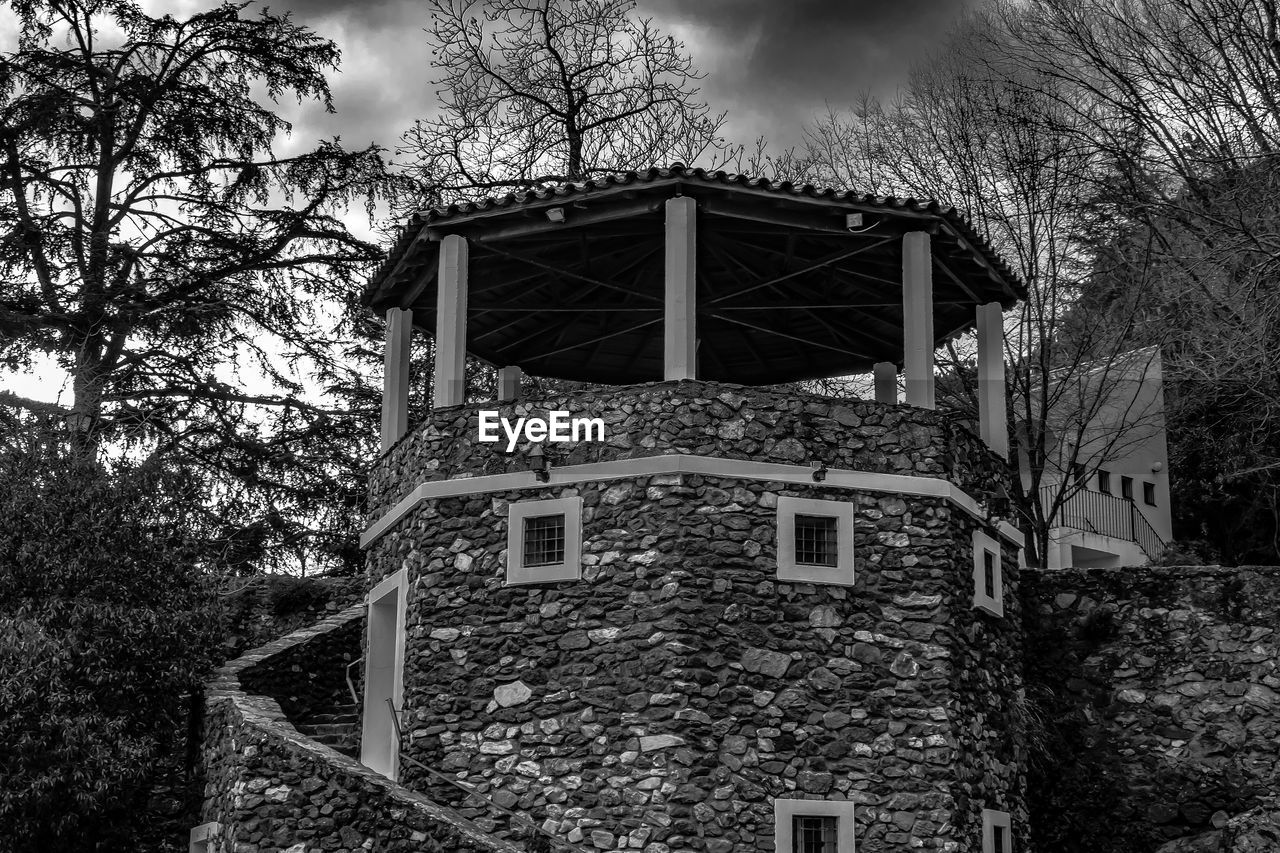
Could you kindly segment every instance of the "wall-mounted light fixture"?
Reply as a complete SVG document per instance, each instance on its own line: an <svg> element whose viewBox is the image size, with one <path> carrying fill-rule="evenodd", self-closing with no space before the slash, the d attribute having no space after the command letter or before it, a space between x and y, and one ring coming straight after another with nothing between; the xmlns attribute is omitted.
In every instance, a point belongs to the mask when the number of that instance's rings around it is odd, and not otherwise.
<svg viewBox="0 0 1280 853"><path fill-rule="evenodd" d="M527 454L527 459L531 470L539 482L548 482L550 475L550 463L543 451L541 443L534 443Z"/></svg>
<svg viewBox="0 0 1280 853"><path fill-rule="evenodd" d="M567 217L563 207L547 208L546 215L547 219L554 223L563 223Z"/></svg>
<svg viewBox="0 0 1280 853"><path fill-rule="evenodd" d="M810 462L812 477L815 482L821 482L826 479L827 471L827 467L824 461L814 460Z"/></svg>

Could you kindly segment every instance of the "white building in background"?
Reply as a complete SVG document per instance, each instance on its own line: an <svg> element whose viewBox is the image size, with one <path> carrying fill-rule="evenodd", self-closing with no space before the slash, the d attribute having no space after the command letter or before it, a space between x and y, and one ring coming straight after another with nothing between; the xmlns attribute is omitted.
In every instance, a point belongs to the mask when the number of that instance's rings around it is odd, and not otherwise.
<svg viewBox="0 0 1280 853"><path fill-rule="evenodd" d="M1161 363L1158 347L1148 347L1125 354L1082 375L1074 394L1063 394L1062 412L1050 436L1058 443L1057 459L1072 460L1072 447L1079 447L1073 462L1064 461L1057 473L1045 473L1047 484L1040 489L1046 509L1062 489L1063 478L1071 478L1080 489L1068 495L1050 531L1046 564L1050 568L1144 565L1160 553L1173 537ZM1030 483L1024 458L1021 468L1024 486Z"/></svg>

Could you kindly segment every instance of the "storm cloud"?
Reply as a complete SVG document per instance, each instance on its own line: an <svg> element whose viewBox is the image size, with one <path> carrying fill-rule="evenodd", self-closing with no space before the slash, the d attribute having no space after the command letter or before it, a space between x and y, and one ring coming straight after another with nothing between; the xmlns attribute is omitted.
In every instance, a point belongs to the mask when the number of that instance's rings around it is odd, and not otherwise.
<svg viewBox="0 0 1280 853"><path fill-rule="evenodd" d="M730 138L747 144L763 134L775 149L799 143L803 125L830 106L845 108L864 90L887 95L906 77L910 64L933 50L954 18L981 0L639 0L637 12L682 40L705 76L701 83L702 95L715 110L728 110ZM427 5L417 0L286 0L272 4L273 10L290 10L296 20L337 41L343 52L342 72L332 78L337 115L325 116L310 108L300 115L293 139L299 144L323 136L339 135L352 146L373 141L392 149L415 119L429 116L434 109L433 71L423 29L428 23Z"/></svg>
<svg viewBox="0 0 1280 853"><path fill-rule="evenodd" d="M680 35L704 72L703 94L712 105L729 110L732 127L741 141L761 134L782 145L798 142L801 126L830 105L838 109L850 105L863 91L886 95L905 79L911 63L926 56L939 42L950 24L977 0L698 0L642 0L641 9L667 30Z"/></svg>

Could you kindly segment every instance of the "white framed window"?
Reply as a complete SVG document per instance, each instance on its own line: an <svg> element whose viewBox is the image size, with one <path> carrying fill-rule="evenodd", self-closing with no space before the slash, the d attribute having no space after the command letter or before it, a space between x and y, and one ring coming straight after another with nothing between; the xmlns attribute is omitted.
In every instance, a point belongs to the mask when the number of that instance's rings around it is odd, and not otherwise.
<svg viewBox="0 0 1280 853"><path fill-rule="evenodd" d="M774 823L775 853L854 853L855 847L854 801L792 799L774 799Z"/></svg>
<svg viewBox="0 0 1280 853"><path fill-rule="evenodd" d="M1008 812L988 809L983 809L982 815L983 829L982 853L1013 853L1010 817Z"/></svg>
<svg viewBox="0 0 1280 853"><path fill-rule="evenodd" d="M581 579L582 498L577 496L563 498L513 502L509 504L507 566L506 581L507 585L540 583Z"/></svg>
<svg viewBox="0 0 1280 853"><path fill-rule="evenodd" d="M202 824L190 830L188 853L211 853L215 841L221 830L220 824L216 821Z"/></svg>
<svg viewBox="0 0 1280 853"><path fill-rule="evenodd" d="M996 538L979 529L973 532L973 561L974 607L983 610L996 616L1003 616L1003 581L1000 544Z"/></svg>
<svg viewBox="0 0 1280 853"><path fill-rule="evenodd" d="M777 511L777 563L779 579L848 586L854 583L854 505L846 502L788 497L779 497Z"/></svg>

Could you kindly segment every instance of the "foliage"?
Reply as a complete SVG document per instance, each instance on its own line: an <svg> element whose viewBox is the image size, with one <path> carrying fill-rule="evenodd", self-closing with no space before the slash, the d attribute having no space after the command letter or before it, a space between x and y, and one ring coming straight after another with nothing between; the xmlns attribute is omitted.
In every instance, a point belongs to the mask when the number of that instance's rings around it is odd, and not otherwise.
<svg viewBox="0 0 1280 853"><path fill-rule="evenodd" d="M1184 540L1170 542L1165 550L1150 561L1150 565L1157 566L1200 566L1221 565L1221 559L1214 548L1207 540L1201 539Z"/></svg>
<svg viewBox="0 0 1280 853"><path fill-rule="evenodd" d="M451 201L460 196L546 186L614 171L643 168L678 160L689 164L704 155L726 160L730 150L720 135L726 117L697 99L697 71L681 43L655 29L650 19L634 17L631 0L432 0L429 38L443 108L435 118L418 121L404 137L402 151L414 157L413 171L429 201Z"/></svg>
<svg viewBox="0 0 1280 853"><path fill-rule="evenodd" d="M305 578L288 576L279 576L276 583L268 589L268 598L271 614L278 616L284 616L320 607L330 600L329 590Z"/></svg>
<svg viewBox="0 0 1280 853"><path fill-rule="evenodd" d="M1106 177L1090 201L1108 227L1094 241L1090 254L1094 267L1093 313L1138 300L1142 308L1136 335L1145 343L1161 343L1169 408L1170 464L1177 524L1184 536L1207 538L1228 562L1274 562L1280 554L1280 312L1278 220L1274 201L1280 182L1280 46L1276 40L1277 6L1266 0L1034 0L1020 20L1018 60L1055 77L1086 103L1094 118L1079 139L1107 163Z"/></svg>
<svg viewBox="0 0 1280 853"><path fill-rule="evenodd" d="M134 844L129 816L145 804L156 762L174 753L186 695L197 687L211 664L219 628L209 580L211 565L190 480L180 469L123 465L111 473L52 444L37 452L9 451L0 455L0 477L9 486L0 493L0 739L5 745L0 771L0 850L121 850Z"/></svg>
<svg viewBox="0 0 1280 853"><path fill-rule="evenodd" d="M938 53L917 65L894 100L867 97L847 112L832 111L808 128L805 159L815 180L881 194L936 199L961 207L985 239L1014 267L1030 293L1006 328L1006 357L1013 451L1024 472L1012 491L1019 524L1028 534L1027 559L1032 565L1045 562L1050 528L1085 479L1067 473L1104 467L1150 430L1153 411L1135 395L1118 393L1142 366L1123 354L1133 345L1133 305L1117 303L1087 316L1077 307L1090 272L1081 237L1096 227L1094 211L1085 203L1102 166L1100 158L1077 140L1092 118L1086 103L1077 99L1051 74L1015 60L1016 39L1011 26L990 11L962 18ZM972 341L948 342L938 355L944 404L976 418L976 369Z"/></svg>
<svg viewBox="0 0 1280 853"><path fill-rule="evenodd" d="M73 399L67 409L0 392L0 403L61 416L76 429L77 443L92 450L106 441L164 458L179 453L205 481L226 525L217 537L244 562L315 559L328 564L344 561L360 487L357 460L366 459L375 406L359 405L354 412L306 392L308 379L330 388L362 385L358 366L345 361L342 340L370 333L364 319L339 323L357 280L381 251L353 235L339 217L352 205L371 204L391 187L378 148L348 152L334 139L290 157L272 152L291 127L273 108L285 96L333 110L325 74L338 66L335 44L265 8L255 18L242 15L246 3L228 3L184 19L148 16L133 0L11 1L19 29L18 49L0 58L0 363L24 367L37 351L52 355L71 376Z"/></svg>

